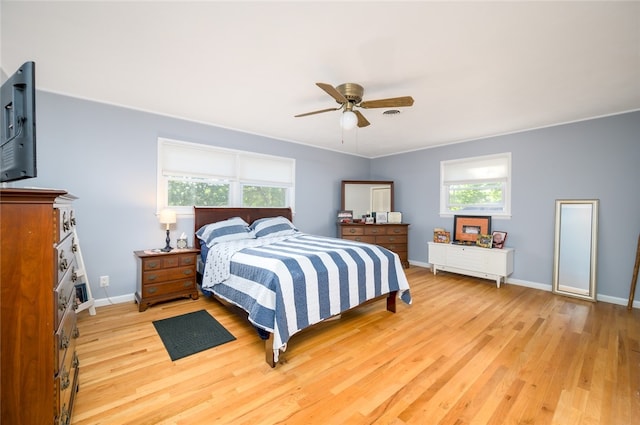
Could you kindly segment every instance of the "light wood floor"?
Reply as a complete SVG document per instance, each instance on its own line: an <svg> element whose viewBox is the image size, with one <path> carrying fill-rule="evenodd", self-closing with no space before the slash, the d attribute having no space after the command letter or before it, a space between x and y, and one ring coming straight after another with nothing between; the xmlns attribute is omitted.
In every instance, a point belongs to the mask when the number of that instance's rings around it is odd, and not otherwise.
<svg viewBox="0 0 640 425"><path fill-rule="evenodd" d="M434 277L429 269L413 267L406 271L412 288L413 306L398 303L398 313L388 313L382 300L344 314L340 320L324 323L293 337L282 363L272 370L264 361L263 343L249 324L213 299L183 300L157 305L140 314L134 303L98 308L96 317L82 311L79 320L80 387L71 424L410 424L594 424L619 425L640 423L640 311L605 303L594 304L508 284L499 289L490 281L440 272ZM235 336L237 340L172 363L151 321L205 308Z"/></svg>

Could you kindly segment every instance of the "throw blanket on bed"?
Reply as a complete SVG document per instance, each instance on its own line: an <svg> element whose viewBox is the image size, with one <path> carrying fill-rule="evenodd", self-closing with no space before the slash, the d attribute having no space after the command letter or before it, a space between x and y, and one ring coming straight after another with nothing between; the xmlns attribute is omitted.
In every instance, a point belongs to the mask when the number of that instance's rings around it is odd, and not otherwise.
<svg viewBox="0 0 640 425"><path fill-rule="evenodd" d="M408 283L397 254L382 247L348 240L301 234L292 236L228 242L214 245L208 253L204 271L202 287L247 311L251 322L258 327L274 334L274 353L276 362L279 349L285 349L288 339L297 332L311 325L356 306L368 300L395 290L399 291L402 300L410 305L411 301Z"/></svg>

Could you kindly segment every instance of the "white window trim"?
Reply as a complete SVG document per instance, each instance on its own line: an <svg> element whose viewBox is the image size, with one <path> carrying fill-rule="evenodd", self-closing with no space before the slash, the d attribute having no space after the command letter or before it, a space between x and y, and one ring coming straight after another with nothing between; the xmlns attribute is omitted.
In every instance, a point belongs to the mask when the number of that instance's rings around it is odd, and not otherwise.
<svg viewBox="0 0 640 425"><path fill-rule="evenodd" d="M175 145L189 147L213 153L219 152L228 155L234 155L234 175L219 175L185 171L174 173L174 175L181 175L217 179L228 182L230 186L230 207L242 207L242 196L241 189L243 185L259 185L267 187L279 187L288 189L287 202L293 213L295 209L295 159L291 158L231 149L214 146L159 137L157 143L157 172L156 189L157 212L167 207L168 195L168 182L163 173L163 152L164 146ZM260 161L260 159L290 162L290 178L285 181L277 181L266 179L243 179L240 175L239 161L243 158ZM193 207L172 207L181 216L193 216Z"/></svg>
<svg viewBox="0 0 640 425"><path fill-rule="evenodd" d="M451 217L462 214L485 216L490 216L496 219L507 219L511 218L511 194L512 172L512 156L511 152L504 152L504 153L480 156L440 161L440 196L439 215L442 217ZM447 210L447 190L445 189L444 178L446 166L452 164L468 163L472 164L475 162L486 161L494 158L505 158L507 161L507 174L504 193L504 201L505 207L504 211L498 212L491 212L476 210L454 212ZM492 179L488 179L484 181L489 181Z"/></svg>

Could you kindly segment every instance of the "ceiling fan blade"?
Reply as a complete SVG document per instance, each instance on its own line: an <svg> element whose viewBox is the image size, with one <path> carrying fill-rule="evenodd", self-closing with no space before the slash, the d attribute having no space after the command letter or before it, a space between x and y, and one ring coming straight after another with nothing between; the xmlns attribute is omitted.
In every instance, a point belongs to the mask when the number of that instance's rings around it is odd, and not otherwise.
<svg viewBox="0 0 640 425"><path fill-rule="evenodd" d="M332 85L324 83L316 83L316 85L322 89L339 103L343 104L347 102L347 99L335 88Z"/></svg>
<svg viewBox="0 0 640 425"><path fill-rule="evenodd" d="M361 102L358 106L362 108L378 108L401 107L405 107L412 106L414 102L413 98L410 96L403 96L405 97L400 97L367 101Z"/></svg>
<svg viewBox="0 0 640 425"><path fill-rule="evenodd" d="M296 115L293 117L302 117L315 114L327 112L331 111L335 111L339 109L341 109L341 107L336 107L338 108L329 108L321 110L314 111L306 113Z"/></svg>
<svg viewBox="0 0 640 425"><path fill-rule="evenodd" d="M356 110L357 111L353 111L356 115L358 120L357 125L359 128L365 127L370 125L370 122L366 119L362 113Z"/></svg>

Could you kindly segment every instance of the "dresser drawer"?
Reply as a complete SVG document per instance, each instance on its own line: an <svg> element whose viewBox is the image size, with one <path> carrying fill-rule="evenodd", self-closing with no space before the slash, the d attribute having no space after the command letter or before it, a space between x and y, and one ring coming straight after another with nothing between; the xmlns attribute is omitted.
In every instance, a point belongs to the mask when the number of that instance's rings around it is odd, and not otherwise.
<svg viewBox="0 0 640 425"><path fill-rule="evenodd" d="M78 379L79 361L77 355L74 351L67 361L66 360L54 380L54 393L56 411L58 416L56 417L55 424L69 424L71 419L71 413L76 393L78 390Z"/></svg>
<svg viewBox="0 0 640 425"><path fill-rule="evenodd" d="M388 234L386 235L380 235L375 237L375 243L380 245L389 244L395 244L397 245L402 244L407 245L407 235L398 235Z"/></svg>
<svg viewBox="0 0 640 425"><path fill-rule="evenodd" d="M193 291L196 289L195 284L195 279L183 279L179 280L144 285L142 289L142 297L153 297L177 293L184 291Z"/></svg>
<svg viewBox="0 0 640 425"><path fill-rule="evenodd" d="M144 285L157 283L189 277L195 277L194 268L190 266L185 267L179 267L146 272L143 273L143 280L142 282Z"/></svg>
<svg viewBox="0 0 640 425"><path fill-rule="evenodd" d="M77 269L74 264L63 276L60 282L56 287L54 291L54 317L56 320L54 323L54 328L57 329L62 320L65 313L68 307L73 305L75 297L75 282L77 279Z"/></svg>
<svg viewBox="0 0 640 425"><path fill-rule="evenodd" d="M365 235L370 235L374 236L381 235L385 235L386 233L387 228L386 226L376 225L365 225L364 232Z"/></svg>
<svg viewBox="0 0 640 425"><path fill-rule="evenodd" d="M77 244L73 235L70 235L62 240L56 247L56 258L57 282L59 282L68 269L72 268L75 264L75 253L78 249Z"/></svg>
<svg viewBox="0 0 640 425"><path fill-rule="evenodd" d="M341 229L341 235L343 236L347 236L364 235L364 226L342 226Z"/></svg>
<svg viewBox="0 0 640 425"><path fill-rule="evenodd" d="M73 305L69 305L63 316L63 318L55 335L55 344L56 348L55 355L55 373L57 374L62 367L62 363L67 360L66 356L71 356L75 349L76 340L79 335L77 327L77 317Z"/></svg>
<svg viewBox="0 0 640 425"><path fill-rule="evenodd" d="M150 258L142 260L143 264L143 271L156 270L181 266L189 266L195 264L196 256L192 254L186 254L182 255L175 255L164 257L160 257Z"/></svg>
<svg viewBox="0 0 640 425"><path fill-rule="evenodd" d="M408 226L403 226L387 225L386 228L386 234L389 235L408 235Z"/></svg>
<svg viewBox="0 0 640 425"><path fill-rule="evenodd" d="M58 205L54 210L54 227L56 230L54 237L54 242L59 242L72 233L75 227L76 223L75 214L72 206L62 206Z"/></svg>
<svg viewBox="0 0 640 425"><path fill-rule="evenodd" d="M377 243L375 241L376 237L374 236L368 236L360 235L356 236L350 235L346 235L342 237L342 239L353 240L355 241L369 243L373 244Z"/></svg>

